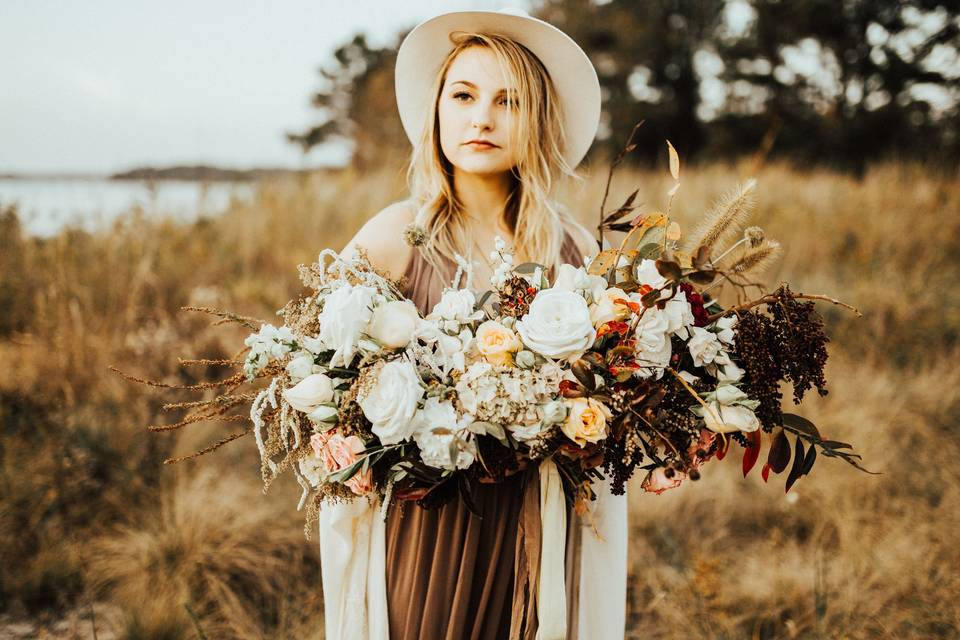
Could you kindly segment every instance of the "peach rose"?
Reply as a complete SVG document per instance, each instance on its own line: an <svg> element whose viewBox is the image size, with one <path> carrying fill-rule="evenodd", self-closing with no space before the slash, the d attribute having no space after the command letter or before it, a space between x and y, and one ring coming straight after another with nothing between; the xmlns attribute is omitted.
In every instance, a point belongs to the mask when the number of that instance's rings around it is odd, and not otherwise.
<svg viewBox="0 0 960 640"><path fill-rule="evenodd" d="M569 409L567 417L561 428L564 433L582 448L589 442L597 442L605 438L607 434L607 420L613 418L610 410L600 402L592 398L564 399Z"/></svg>
<svg viewBox="0 0 960 640"><path fill-rule="evenodd" d="M522 343L514 332L502 324L493 320L482 323L477 329L476 334L477 348L486 361L492 364L508 365L513 363L513 354L522 348Z"/></svg>
<svg viewBox="0 0 960 640"><path fill-rule="evenodd" d="M622 302L616 302L619 300L628 300L627 294L619 288L613 287L604 291L596 301L590 307L590 315L591 321L595 327L599 327L608 322L625 320L630 315L631 311L629 307Z"/></svg>
<svg viewBox="0 0 960 640"><path fill-rule="evenodd" d="M321 459L328 474L343 469L357 462L359 455L365 451L365 446L362 440L354 435L345 437L339 433L326 432L321 434L314 434L311 438L311 444L317 457ZM359 472L353 475L345 484L357 495L364 495L373 489L372 471L368 470L364 473Z"/></svg>

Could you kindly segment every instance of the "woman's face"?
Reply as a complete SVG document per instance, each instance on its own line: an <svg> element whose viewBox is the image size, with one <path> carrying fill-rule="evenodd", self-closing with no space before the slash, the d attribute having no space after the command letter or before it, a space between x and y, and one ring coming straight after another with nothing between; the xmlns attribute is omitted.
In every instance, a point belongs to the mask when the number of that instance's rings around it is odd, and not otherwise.
<svg viewBox="0 0 960 640"><path fill-rule="evenodd" d="M459 170L479 174L499 174L510 170L516 163L517 150L511 142L509 115L516 117L514 93L508 91L494 53L485 47L471 47L461 52L450 65L439 99L438 110L441 149L445 157ZM488 144L475 143L482 140Z"/></svg>

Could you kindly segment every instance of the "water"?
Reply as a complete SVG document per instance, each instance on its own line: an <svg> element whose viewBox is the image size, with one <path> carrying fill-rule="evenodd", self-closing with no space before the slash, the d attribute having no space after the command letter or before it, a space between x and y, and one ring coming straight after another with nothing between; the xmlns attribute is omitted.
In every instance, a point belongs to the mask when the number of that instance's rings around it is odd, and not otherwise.
<svg viewBox="0 0 960 640"><path fill-rule="evenodd" d="M18 203L18 215L27 233L37 236L52 236L69 223L93 231L103 227L135 207L140 207L147 216L163 216L185 221L193 220L201 216L218 214L227 208L232 198L249 199L253 189L252 183L219 182L205 183L190 181L115 181L104 179L0 179L0 207Z"/></svg>

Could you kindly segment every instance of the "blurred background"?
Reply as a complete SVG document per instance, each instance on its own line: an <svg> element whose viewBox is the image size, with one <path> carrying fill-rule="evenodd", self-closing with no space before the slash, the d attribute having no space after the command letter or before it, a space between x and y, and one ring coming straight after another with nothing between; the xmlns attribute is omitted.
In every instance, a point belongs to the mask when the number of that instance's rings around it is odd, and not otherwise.
<svg viewBox="0 0 960 640"><path fill-rule="evenodd" d="M448 9L507 7L503 2L165 2L162 7L104 0L91 3L5 3L0 27L0 318L0 638L323 638L317 541L304 541L295 484L279 482L262 494L254 444L243 438L197 461L162 465L238 429L229 423L199 424L164 433L147 432L146 425L175 422L183 415L162 405L202 397L132 384L109 371L111 365L143 378L183 385L223 378L224 367L181 365L178 358L229 358L245 334L180 306L214 306L276 322L275 311L300 291L296 265L313 261L322 247L340 248L370 215L405 195L403 174L408 146L393 101L393 63L401 36L421 20ZM585 180L563 184L557 196L595 227L610 161L640 119L638 148L614 174L609 205L637 189L645 211L667 206L666 138L684 159L673 215L689 230L720 195L749 176L758 178L758 207L751 221L785 246L784 256L765 276L766 284L835 297L858 308L864 317L818 302L830 336L829 395L791 409L813 420L828 437L853 443L875 477L824 459L786 495L782 478L741 477L739 451L704 468L704 480L656 496L632 486L628 638L960 638L960 553L955 542L960 518L960 393L960 301L953 288L960 279L960 59L960 2L927 0L647 0L511 2L561 27L588 51L603 85L604 109L599 136L580 172Z"/></svg>

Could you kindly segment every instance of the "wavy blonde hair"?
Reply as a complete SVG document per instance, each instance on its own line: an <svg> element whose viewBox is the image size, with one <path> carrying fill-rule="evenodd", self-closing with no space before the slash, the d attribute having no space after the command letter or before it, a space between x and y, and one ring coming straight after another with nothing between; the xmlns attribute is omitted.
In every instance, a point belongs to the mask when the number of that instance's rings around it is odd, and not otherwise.
<svg viewBox="0 0 960 640"><path fill-rule="evenodd" d="M470 47L485 47L494 53L503 76L515 90L516 110L509 113L512 146L519 149L517 164L510 170L513 184L505 207L505 218L513 233L515 258L520 262L537 262L555 270L559 266L564 230L574 227L584 228L551 198L555 182L564 175L580 179L562 156L565 138L559 99L548 72L536 55L519 43L503 36L472 32L457 32L450 36L455 45L440 68L431 91L432 98L420 138L414 145L407 176L412 199L417 208L416 222L425 232L423 255L437 273L452 275L453 255L472 253L463 207L454 189L453 167L441 150L438 104L449 68L459 54Z"/></svg>

